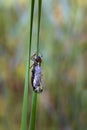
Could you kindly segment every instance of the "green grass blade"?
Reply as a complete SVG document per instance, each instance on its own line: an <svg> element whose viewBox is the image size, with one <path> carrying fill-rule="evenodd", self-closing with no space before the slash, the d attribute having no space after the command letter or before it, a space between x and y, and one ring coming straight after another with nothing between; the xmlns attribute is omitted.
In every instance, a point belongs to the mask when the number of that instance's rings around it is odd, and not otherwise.
<svg viewBox="0 0 87 130"><path fill-rule="evenodd" d="M27 58L26 69L25 82L24 91L23 104L22 113L21 126L21 130L27 130L27 116L28 102L28 92L29 78L29 72L30 68L29 70L30 65L30 61L31 51L31 46L32 34L33 20L34 5L34 1L36 0L32 0L31 5L31 11L30 24L30 38L28 48L28 56Z"/></svg>
<svg viewBox="0 0 87 130"><path fill-rule="evenodd" d="M41 14L41 10L42 0L37 0L39 1L38 4L38 23L37 36L37 56L39 52L39 39L40 27Z"/></svg>
<svg viewBox="0 0 87 130"><path fill-rule="evenodd" d="M33 92L32 101L32 107L31 112L30 121L29 130L35 130L35 126L36 116L36 111L37 99L37 93Z"/></svg>
<svg viewBox="0 0 87 130"><path fill-rule="evenodd" d="M37 99L37 93L33 92L32 102L31 111L30 119L29 130L35 130L35 125L36 117L36 113ZM40 26L41 12L41 5L42 1L40 0L39 0L38 5L38 26L37 39L37 56L39 53L39 38Z"/></svg>

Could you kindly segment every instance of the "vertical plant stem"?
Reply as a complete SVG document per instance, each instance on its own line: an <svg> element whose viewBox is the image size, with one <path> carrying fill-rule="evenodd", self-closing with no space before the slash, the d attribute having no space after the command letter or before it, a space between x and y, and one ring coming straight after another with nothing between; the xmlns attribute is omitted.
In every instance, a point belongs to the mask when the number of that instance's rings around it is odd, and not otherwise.
<svg viewBox="0 0 87 130"><path fill-rule="evenodd" d="M31 113L30 117L29 130L35 130L35 125L36 115L36 111L37 99L37 93L33 92L32 100Z"/></svg>
<svg viewBox="0 0 87 130"><path fill-rule="evenodd" d="M38 4L38 24L37 37L37 56L39 52L39 39L40 27L41 14L41 10L42 0L37 0L39 1Z"/></svg>
<svg viewBox="0 0 87 130"><path fill-rule="evenodd" d="M37 93L33 92L32 101L31 111L30 120L29 130L35 130L35 126L36 114L37 98ZM40 26L41 12L41 6L42 0L38 0L38 23L37 36L37 56L39 53L39 38Z"/></svg>
<svg viewBox="0 0 87 130"><path fill-rule="evenodd" d="M29 38L28 50L28 54L26 66L26 73L25 80L24 93L23 102L22 115L21 126L21 130L27 130L27 116L28 102L28 92L29 78L29 71L30 63L31 49L32 33L33 21L33 16L34 8L34 4L35 0L32 0L31 5L31 10L30 23L30 35L29 33L30 37L29 36L30 40Z"/></svg>

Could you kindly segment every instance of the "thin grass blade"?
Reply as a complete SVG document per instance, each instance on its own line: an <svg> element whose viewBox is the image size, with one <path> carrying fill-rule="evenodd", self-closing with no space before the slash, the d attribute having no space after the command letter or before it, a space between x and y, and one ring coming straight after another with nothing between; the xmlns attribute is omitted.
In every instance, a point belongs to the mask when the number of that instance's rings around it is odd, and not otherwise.
<svg viewBox="0 0 87 130"><path fill-rule="evenodd" d="M39 39L40 27L41 15L41 10L42 4L42 0L37 0L39 1L38 4L38 23L37 36L37 56L39 52Z"/></svg>
<svg viewBox="0 0 87 130"><path fill-rule="evenodd" d="M35 130L35 125L36 117L36 113L37 99L37 93L33 92L32 100L31 113L30 117L29 130ZM39 38L40 26L41 12L41 8L42 0L38 0L38 23L37 36L37 56L39 53Z"/></svg>
<svg viewBox="0 0 87 130"><path fill-rule="evenodd" d="M30 123L29 127L29 130L35 130L35 126L36 116L36 111L37 99L37 93L33 92L32 101L32 105L31 112L30 121L29 125Z"/></svg>
<svg viewBox="0 0 87 130"><path fill-rule="evenodd" d="M29 74L30 68L29 70L30 64L30 60L31 52L31 48L32 34L33 20L34 5L34 1L36 0L32 0L31 5L31 10L30 23L30 38L28 48L28 54L26 66L26 71L25 80L24 93L23 102L22 115L21 126L21 130L27 130L27 116L28 102L28 91L29 87L28 89L29 83Z"/></svg>

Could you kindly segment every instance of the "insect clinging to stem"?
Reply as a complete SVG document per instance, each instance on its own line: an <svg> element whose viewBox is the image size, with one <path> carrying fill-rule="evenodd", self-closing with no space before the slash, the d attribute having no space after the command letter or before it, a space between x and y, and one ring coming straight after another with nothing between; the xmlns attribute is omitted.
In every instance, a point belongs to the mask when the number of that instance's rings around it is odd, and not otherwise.
<svg viewBox="0 0 87 130"><path fill-rule="evenodd" d="M40 55L33 54L35 55L31 56L31 60L34 62L33 65L29 68L33 67L32 70L31 83L34 91L38 93L42 92L43 90L43 88L41 82L42 73L41 68L42 59Z"/></svg>

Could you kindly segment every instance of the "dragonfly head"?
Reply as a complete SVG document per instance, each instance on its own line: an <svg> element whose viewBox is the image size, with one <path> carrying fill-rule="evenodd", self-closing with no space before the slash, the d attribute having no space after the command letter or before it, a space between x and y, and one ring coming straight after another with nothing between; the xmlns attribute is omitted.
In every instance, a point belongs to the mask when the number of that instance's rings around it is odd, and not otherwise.
<svg viewBox="0 0 87 130"><path fill-rule="evenodd" d="M35 59L37 63L41 64L42 60L41 56L36 56L36 59Z"/></svg>

